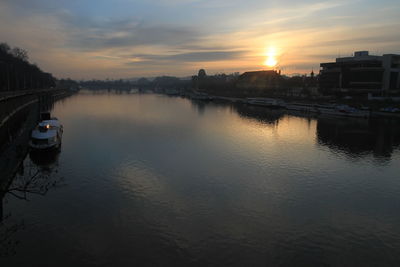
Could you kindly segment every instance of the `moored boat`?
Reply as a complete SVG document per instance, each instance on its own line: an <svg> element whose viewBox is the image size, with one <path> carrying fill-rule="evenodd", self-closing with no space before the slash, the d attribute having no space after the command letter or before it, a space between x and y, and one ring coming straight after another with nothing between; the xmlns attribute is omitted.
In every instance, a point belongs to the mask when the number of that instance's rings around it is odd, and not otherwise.
<svg viewBox="0 0 400 267"><path fill-rule="evenodd" d="M34 150L46 150L59 149L61 146L61 142L63 131L63 127L60 123L57 118L51 118L49 113L42 113L42 119L32 132L31 137L31 141L30 139L29 146Z"/></svg>
<svg viewBox="0 0 400 267"><path fill-rule="evenodd" d="M336 116L356 117L363 118L368 118L370 115L370 111L368 110L363 109L359 109L345 105L316 105L318 112L322 114L326 114Z"/></svg>
<svg viewBox="0 0 400 267"><path fill-rule="evenodd" d="M280 108L285 107L285 103L284 101L280 99L268 98L247 98L247 104L252 105L262 106L266 107L275 108Z"/></svg>
<svg viewBox="0 0 400 267"><path fill-rule="evenodd" d="M316 109L314 104L304 103L287 103L286 105L286 109L290 110L294 110L304 112L317 112L317 109Z"/></svg>
<svg viewBox="0 0 400 267"><path fill-rule="evenodd" d="M196 100L209 101L213 99L212 97L205 93L199 92L195 92L197 93L193 93L190 97L192 98L190 99Z"/></svg>

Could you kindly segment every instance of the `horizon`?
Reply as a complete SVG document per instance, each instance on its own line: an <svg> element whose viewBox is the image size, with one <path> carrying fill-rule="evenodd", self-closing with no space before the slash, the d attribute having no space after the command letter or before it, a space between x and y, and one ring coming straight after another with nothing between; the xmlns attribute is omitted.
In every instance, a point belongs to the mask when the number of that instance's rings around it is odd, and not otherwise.
<svg viewBox="0 0 400 267"><path fill-rule="evenodd" d="M400 37L396 32L400 25L399 13L400 7L395 1L389 0L378 2L363 0L348 3L344 1L289 1L284 4L273 1L252 1L250 5L239 1L180 1L140 1L118 0L113 2L92 0L81 3L77 0L59 3L48 0L31 1L19 0L0 2L0 41L28 50L30 62L35 62L44 70L52 73L58 78L70 78L75 80L106 79L127 79L163 76L188 77L197 74L198 69L205 69L209 75L270 69L281 69L283 74L290 76L294 74L308 74L313 69L317 74L322 62L333 62L335 58L353 55L354 51L367 50L373 55L400 54Z"/></svg>

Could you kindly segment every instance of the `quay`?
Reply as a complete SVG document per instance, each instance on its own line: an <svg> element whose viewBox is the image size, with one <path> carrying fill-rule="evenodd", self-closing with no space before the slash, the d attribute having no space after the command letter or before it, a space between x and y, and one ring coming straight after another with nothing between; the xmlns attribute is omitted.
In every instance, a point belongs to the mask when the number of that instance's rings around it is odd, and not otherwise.
<svg viewBox="0 0 400 267"><path fill-rule="evenodd" d="M70 96L73 92L69 90L61 89L42 89L38 90L28 90L8 92L0 92L0 171L1 175L0 180L0 195L5 191L26 155L28 151L28 144L31 130L34 128L38 121L39 117L41 111L45 111L51 109L55 102L63 98Z"/></svg>

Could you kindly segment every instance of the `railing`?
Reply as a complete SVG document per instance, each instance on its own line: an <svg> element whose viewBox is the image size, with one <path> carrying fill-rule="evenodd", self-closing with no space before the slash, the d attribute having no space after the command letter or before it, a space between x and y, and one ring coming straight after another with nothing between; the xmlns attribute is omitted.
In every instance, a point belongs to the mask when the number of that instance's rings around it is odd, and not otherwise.
<svg viewBox="0 0 400 267"><path fill-rule="evenodd" d="M66 93L66 90L45 89L40 90L31 90L11 92L4 92L0 93L0 128L13 116L20 111L33 103L38 102L41 96L50 96L55 98L58 98Z"/></svg>
<svg viewBox="0 0 400 267"><path fill-rule="evenodd" d="M9 98L5 101L1 101L0 104L0 128L12 117L17 113L28 106L38 101L38 97L35 95L29 94L31 95L23 95L16 97Z"/></svg>
<svg viewBox="0 0 400 267"><path fill-rule="evenodd" d="M4 101L8 99L22 96L27 95L33 95L54 91L53 89L41 89L39 90L28 90L16 91L12 91L0 92L0 102Z"/></svg>

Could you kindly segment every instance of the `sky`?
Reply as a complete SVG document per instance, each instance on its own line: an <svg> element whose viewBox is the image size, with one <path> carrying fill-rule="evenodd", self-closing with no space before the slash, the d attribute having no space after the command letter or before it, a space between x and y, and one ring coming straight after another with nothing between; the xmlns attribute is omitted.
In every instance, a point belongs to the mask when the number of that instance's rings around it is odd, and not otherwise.
<svg viewBox="0 0 400 267"><path fill-rule="evenodd" d="M336 57L352 55L354 51L369 50L371 54L400 53L400 2L396 0L348 0L344 1L296 0L155 0L0 0L0 41L26 49L31 62L37 63L43 70L53 73L57 78L90 79L113 79L170 75L183 77L196 74L200 68L204 68L208 74L241 72L268 69L280 69L285 74L319 72L319 63L334 61Z"/></svg>

